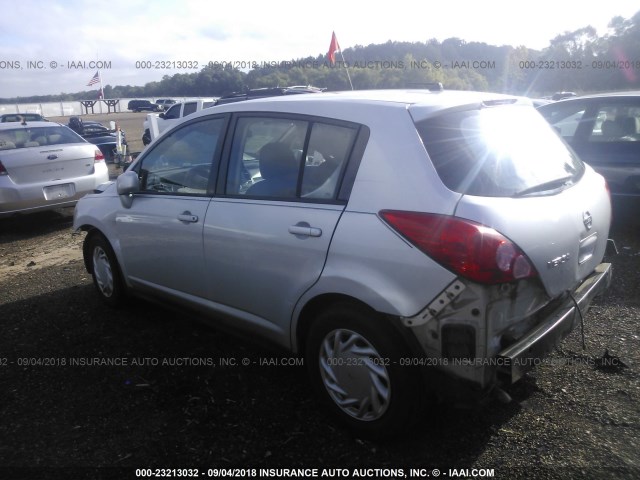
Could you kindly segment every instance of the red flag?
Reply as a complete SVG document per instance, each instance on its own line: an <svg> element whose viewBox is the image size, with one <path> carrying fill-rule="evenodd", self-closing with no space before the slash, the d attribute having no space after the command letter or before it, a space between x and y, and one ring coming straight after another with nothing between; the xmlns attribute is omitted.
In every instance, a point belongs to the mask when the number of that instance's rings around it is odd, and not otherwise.
<svg viewBox="0 0 640 480"><path fill-rule="evenodd" d="M327 56L331 65L335 65L335 53L336 51L340 51L340 47L336 37L335 32L333 32L331 41L329 49Z"/></svg>

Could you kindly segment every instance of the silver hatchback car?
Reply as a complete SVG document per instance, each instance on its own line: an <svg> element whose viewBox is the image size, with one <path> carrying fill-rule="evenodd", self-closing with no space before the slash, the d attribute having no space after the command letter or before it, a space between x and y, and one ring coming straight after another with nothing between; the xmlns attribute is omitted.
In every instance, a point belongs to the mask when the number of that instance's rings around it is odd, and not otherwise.
<svg viewBox="0 0 640 480"><path fill-rule="evenodd" d="M0 217L72 206L83 196L109 180L108 170L103 155L95 145L89 143L66 126L46 121L0 123Z"/></svg>
<svg viewBox="0 0 640 480"><path fill-rule="evenodd" d="M74 229L87 231L83 257L100 296L114 306L128 294L158 297L201 312L214 324L230 326L303 355L313 384L335 414L360 434L375 436L398 433L416 420L433 398L484 393L514 382L569 333L584 314L594 296L609 286L611 266L603 262L611 218L610 197L602 177L580 161L566 146L527 100L487 93L440 91L364 91L263 99L215 107L193 115L157 139L114 184L81 200L76 207Z"/></svg>

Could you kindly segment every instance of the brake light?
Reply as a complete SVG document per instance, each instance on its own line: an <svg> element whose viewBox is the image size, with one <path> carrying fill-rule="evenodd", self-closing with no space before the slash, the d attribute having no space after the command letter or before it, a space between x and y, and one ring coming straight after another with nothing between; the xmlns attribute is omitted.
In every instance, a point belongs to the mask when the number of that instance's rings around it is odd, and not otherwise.
<svg viewBox="0 0 640 480"><path fill-rule="evenodd" d="M390 226L423 252L446 268L461 276L476 282L486 284L495 284L509 282L520 279L538 276L535 268L519 247L494 229L477 223L449 216L417 212L382 210L380 215Z"/></svg>
<svg viewBox="0 0 640 480"><path fill-rule="evenodd" d="M105 161L105 158L102 152L98 149L95 150L94 159L94 163Z"/></svg>
<svg viewBox="0 0 640 480"><path fill-rule="evenodd" d="M4 176L8 175L8 173L6 169L0 160L0 176Z"/></svg>

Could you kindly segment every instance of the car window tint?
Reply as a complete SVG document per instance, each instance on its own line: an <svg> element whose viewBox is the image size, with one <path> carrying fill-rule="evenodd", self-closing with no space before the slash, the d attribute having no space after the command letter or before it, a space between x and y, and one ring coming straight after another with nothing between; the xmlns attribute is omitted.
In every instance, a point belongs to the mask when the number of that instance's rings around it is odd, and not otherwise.
<svg viewBox="0 0 640 480"><path fill-rule="evenodd" d="M586 109L584 103L574 102L568 102L565 104L559 103L548 106L540 110L542 114L546 119L563 138L570 139L575 135L580 122L584 120L584 116Z"/></svg>
<svg viewBox="0 0 640 480"><path fill-rule="evenodd" d="M224 120L220 118L215 118L188 124L164 137L142 161L137 170L141 180L141 190L146 192L195 195L202 195L207 193L214 156L222 131Z"/></svg>
<svg viewBox="0 0 640 480"><path fill-rule="evenodd" d="M44 120L42 116L38 114L19 114L11 115L7 114L2 116L2 122L7 122L38 121L42 121Z"/></svg>
<svg viewBox="0 0 640 480"><path fill-rule="evenodd" d="M308 122L281 118L242 117L238 119L233 139L229 169L227 178L226 193L234 195L240 194L262 197L275 197L287 199L295 199L301 165L301 156L308 128Z"/></svg>
<svg viewBox="0 0 640 480"><path fill-rule="evenodd" d="M25 148L52 145L79 143L87 142L67 127L53 126L51 127L27 127L8 130L3 130L0 134L0 145L3 149L16 148Z"/></svg>
<svg viewBox="0 0 640 480"><path fill-rule="evenodd" d="M565 179L577 180L584 171L584 165L553 132L546 121L529 106L503 106L443 114L420 122L416 126L434 166L443 182L451 191L472 195L500 197L513 196L532 188Z"/></svg>
<svg viewBox="0 0 640 480"><path fill-rule="evenodd" d="M237 122L232 147L226 189L227 194L260 197L273 197L286 200L302 199L315 200L336 200L342 173L349 157L358 131L357 126L349 126L313 121L279 118L241 117Z"/></svg>
<svg viewBox="0 0 640 480"><path fill-rule="evenodd" d="M313 122L307 150L302 181L301 194L303 198L326 199L333 199L336 195L342 170L351 151L357 132L356 127L347 127Z"/></svg>
<svg viewBox="0 0 640 480"><path fill-rule="evenodd" d="M181 105L177 104L173 106L165 113L164 118L167 119L173 119L180 118L180 111Z"/></svg>
<svg viewBox="0 0 640 480"><path fill-rule="evenodd" d="M617 102L610 104L602 104L598 109L593 129L589 137L589 142L619 142L636 141L640 140L640 107L628 105Z"/></svg>
<svg viewBox="0 0 640 480"><path fill-rule="evenodd" d="M187 103L184 105L183 116L186 116L196 111L197 105L195 102L189 102L191 103Z"/></svg>

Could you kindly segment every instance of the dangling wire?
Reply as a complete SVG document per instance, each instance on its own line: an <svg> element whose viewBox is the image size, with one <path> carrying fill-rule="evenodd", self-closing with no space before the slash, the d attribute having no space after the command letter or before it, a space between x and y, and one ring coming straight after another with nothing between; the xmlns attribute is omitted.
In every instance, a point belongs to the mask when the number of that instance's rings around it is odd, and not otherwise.
<svg viewBox="0 0 640 480"><path fill-rule="evenodd" d="M577 301L572 294L569 294L569 295L573 302L579 315L581 327L581 330L582 346L584 352L586 349L585 339L584 326L584 319L579 305Z"/></svg>

